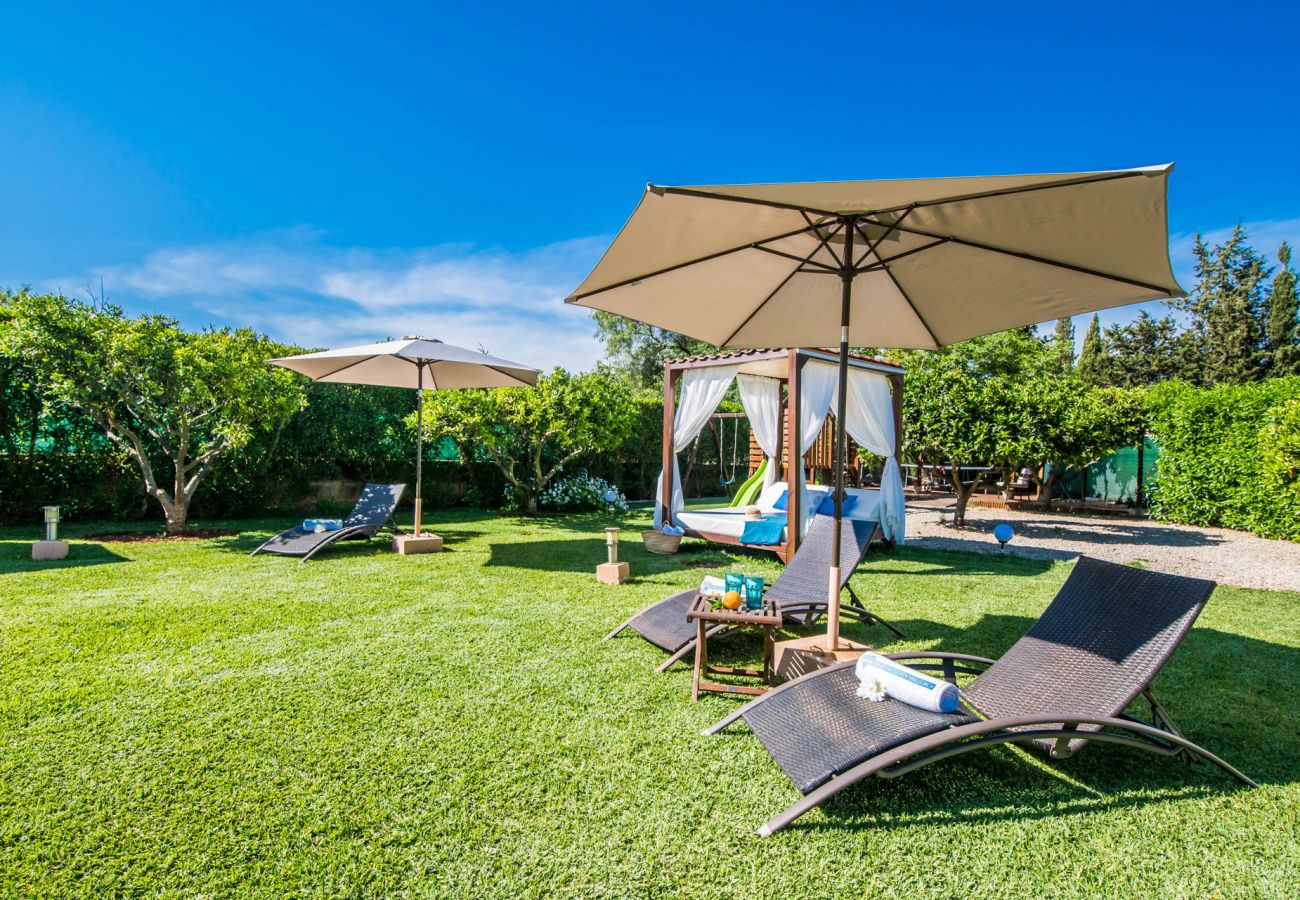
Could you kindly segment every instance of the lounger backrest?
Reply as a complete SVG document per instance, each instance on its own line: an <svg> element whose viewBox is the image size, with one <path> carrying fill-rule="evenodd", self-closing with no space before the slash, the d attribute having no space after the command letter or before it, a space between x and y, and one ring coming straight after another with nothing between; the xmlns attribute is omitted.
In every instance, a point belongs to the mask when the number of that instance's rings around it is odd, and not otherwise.
<svg viewBox="0 0 1300 900"><path fill-rule="evenodd" d="M370 526L377 528L382 527L393 514L405 488L405 484L367 484L350 514L344 521L344 527Z"/></svg>
<svg viewBox="0 0 1300 900"><path fill-rule="evenodd" d="M964 690L970 702L986 716L1023 715L1063 711L1107 717L1119 714L1150 684L1192 625L1215 587L1215 582L1172 575L1081 557L1055 598L1026 635Z"/></svg>
<svg viewBox="0 0 1300 900"><path fill-rule="evenodd" d="M766 596L776 602L794 602L825 601L833 533L833 517L817 513L813 519L793 558L769 588ZM842 524L840 572L842 588L860 563L878 524L874 521L843 519Z"/></svg>

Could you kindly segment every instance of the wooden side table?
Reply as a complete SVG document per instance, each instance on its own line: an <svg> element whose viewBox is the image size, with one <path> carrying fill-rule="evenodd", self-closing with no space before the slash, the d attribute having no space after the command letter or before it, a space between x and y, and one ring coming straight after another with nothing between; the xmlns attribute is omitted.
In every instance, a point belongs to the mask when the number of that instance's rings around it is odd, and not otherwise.
<svg viewBox="0 0 1300 900"><path fill-rule="evenodd" d="M766 600L759 610L747 610L743 605L739 610L712 609L709 599L698 594L687 614L688 620L697 622L697 637L692 688L692 702L696 701L701 691L756 695L764 693L773 683L774 631L782 625L782 615ZM708 631L719 624L734 628L759 627L763 629L764 652L762 669L713 666L708 663L707 654ZM709 681L705 676L709 674L725 674L763 679L765 686L736 685Z"/></svg>

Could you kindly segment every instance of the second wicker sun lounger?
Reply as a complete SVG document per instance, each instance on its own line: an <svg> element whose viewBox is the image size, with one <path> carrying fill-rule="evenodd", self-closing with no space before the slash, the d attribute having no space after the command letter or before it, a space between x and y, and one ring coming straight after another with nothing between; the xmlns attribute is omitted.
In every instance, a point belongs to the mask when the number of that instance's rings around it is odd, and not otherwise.
<svg viewBox="0 0 1300 900"><path fill-rule="evenodd" d="M705 732L713 735L742 717L804 797L758 830L764 835L774 833L839 792L873 775L888 779L966 751L1006 743L1035 745L1057 760L1069 757L1091 742L1114 743L1164 755L1209 760L1251 787L1256 783L1228 763L1184 737L1152 693L1152 681L1189 630L1214 588L1213 582L1137 569L1082 557L1049 607L1025 636L997 661L961 654L930 652L889 654L917 669L939 671L955 683L957 673L978 674L962 691L963 707L951 714L932 713L892 700L875 703L858 698L854 661L838 663L782 685L732 713ZM1152 721L1142 721L1125 711L1140 695L1148 704Z"/></svg>
<svg viewBox="0 0 1300 900"><path fill-rule="evenodd" d="M405 484L367 484L350 514L343 522L341 530L320 532L308 531L299 526L287 530L269 539L251 552L250 557L263 552L300 557L300 561L305 562L330 545L341 540L361 540L373 537L386 528L396 533L397 529L392 523L392 516L405 488Z"/></svg>
<svg viewBox="0 0 1300 900"><path fill-rule="evenodd" d="M814 624L827 610L825 595L832 536L832 518L818 514L813 519L796 555L766 591L765 596L773 600L788 622L804 625ZM698 592L692 589L659 601L621 624L606 636L606 641L627 629L635 631L648 641L671 653L669 658L656 668L661 673L694 651L697 625L687 620L687 613ZM841 606L841 615L867 624L880 623L902 637L902 632L886 621L865 608L849 584L849 579L860 563L871 541L880 532L875 521L845 519L841 540L841 585L849 592L850 601ZM721 625L708 632L712 636L729 629Z"/></svg>

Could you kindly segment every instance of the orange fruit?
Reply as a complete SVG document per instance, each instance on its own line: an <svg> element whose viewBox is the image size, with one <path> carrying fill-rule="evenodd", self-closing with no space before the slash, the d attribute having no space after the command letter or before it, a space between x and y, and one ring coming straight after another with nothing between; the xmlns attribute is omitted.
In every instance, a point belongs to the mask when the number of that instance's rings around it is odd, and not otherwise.
<svg viewBox="0 0 1300 900"><path fill-rule="evenodd" d="M734 610L740 607L742 601L740 593L733 590L725 593L723 600L723 606L727 609Z"/></svg>

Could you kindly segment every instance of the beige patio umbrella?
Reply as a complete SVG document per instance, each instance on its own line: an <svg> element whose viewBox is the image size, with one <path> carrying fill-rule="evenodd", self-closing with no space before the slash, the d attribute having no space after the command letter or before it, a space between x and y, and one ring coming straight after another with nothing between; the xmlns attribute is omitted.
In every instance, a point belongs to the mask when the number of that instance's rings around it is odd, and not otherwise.
<svg viewBox="0 0 1300 900"><path fill-rule="evenodd" d="M936 348L977 336L1085 312L1183 294L1170 268L1166 216L1167 179L1173 165L1081 173L840 182L672 187L648 185L640 203L594 270L565 302L605 310L727 348L839 346L840 369L835 418L844 423L848 347ZM829 649L838 648L839 552L845 428L837 428L837 498L829 589Z"/></svg>
<svg viewBox="0 0 1300 900"><path fill-rule="evenodd" d="M317 381L407 388L417 390L417 422L422 422L423 397L425 389L436 390L524 386L535 386L539 373L538 369L432 339L404 337L398 340L272 359L267 362L296 371ZM414 534L421 534L423 429L417 427L416 481L414 507Z"/></svg>

